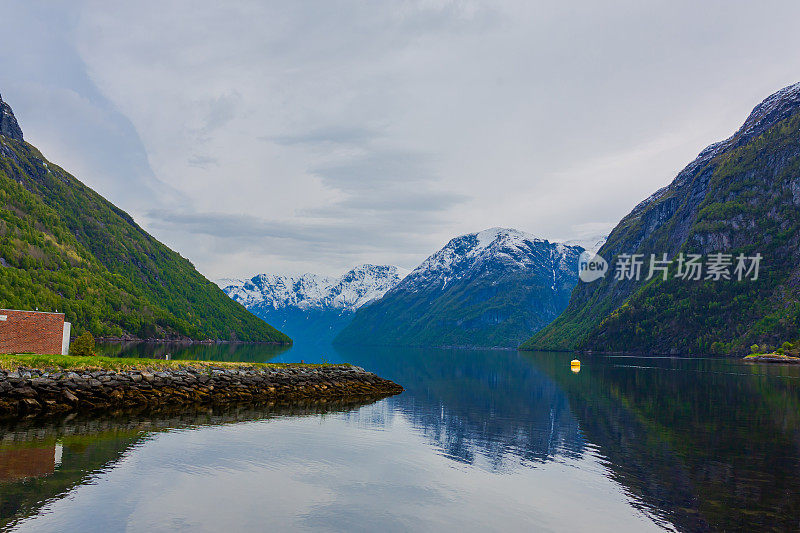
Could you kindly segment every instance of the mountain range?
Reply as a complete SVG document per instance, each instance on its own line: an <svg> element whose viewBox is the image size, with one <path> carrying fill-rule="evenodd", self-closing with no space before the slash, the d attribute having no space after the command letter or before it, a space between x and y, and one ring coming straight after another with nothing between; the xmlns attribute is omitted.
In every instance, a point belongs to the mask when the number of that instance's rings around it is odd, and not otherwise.
<svg viewBox="0 0 800 533"><path fill-rule="evenodd" d="M340 344L362 344L424 346L515 347L533 332L545 326L564 309L577 282L578 259L584 247L551 241L513 229L493 228L453 238L445 246L427 259L381 298L359 308L352 320L334 340Z"/></svg>
<svg viewBox="0 0 800 533"><path fill-rule="evenodd" d="M667 256L671 261L666 277L660 273L650 279L611 275L576 287L563 314L521 346L525 349L551 349L686 354L743 354L754 344L767 349L798 338L800 323L800 156L800 82L776 92L756 106L740 128L728 139L708 146L667 185L636 206L613 230L598 254L612 265L635 254L645 258ZM699 279L688 278L679 258L689 258L691 253L700 256L705 267L713 256L728 263L728 278L715 279L713 272L703 271ZM739 258L760 258L757 280L752 273L740 281L735 269Z"/></svg>
<svg viewBox="0 0 800 533"><path fill-rule="evenodd" d="M800 338L800 138L800 83L774 93L754 108L741 127L729 139L708 146L667 185L640 203L617 225L605 241L556 243L514 230L496 228L454 238L380 297L356 308L351 320L335 338L335 343L350 344L514 347L525 339L521 349L588 350L606 352L689 354L743 354L756 343L762 351ZM599 248L598 253L610 265L606 275L588 283L577 283L577 261L583 249ZM625 274L619 266L638 257L641 270ZM686 260L699 261L699 274L687 276ZM648 273L656 257L660 268Z"/></svg>
<svg viewBox="0 0 800 533"><path fill-rule="evenodd" d="M25 139L10 105L0 100L0 307L65 311L76 335L87 330L100 337L291 342L289 338L244 309L299 335L347 344L514 347L526 339L521 348L679 354L741 354L754 343L764 350L800 336L800 83L781 89L758 104L733 136L707 147L667 185L633 208L604 240L555 242L511 229L495 228L456 237L411 272L392 266L361 265L340 277L258 275L249 280L223 280L224 292L197 272L191 263L144 231L131 217L46 158ZM578 260L583 250L594 250L611 265L606 275L588 283L578 283ZM737 276L737 258L759 259L757 277ZM632 257L643 260L641 276L621 275L614 268ZM702 276L686 277L684 259L701 259ZM648 259L667 257L659 276L646 275ZM710 270L713 257L717 259L717 276Z"/></svg>
<svg viewBox="0 0 800 533"><path fill-rule="evenodd" d="M224 279L216 281L227 295L257 316L278 327L292 337L317 342L329 342L348 324L357 310L364 305L381 297L409 273L405 269L395 266L366 264L356 267L338 278L307 273L299 276L260 274L248 280Z"/></svg>
<svg viewBox="0 0 800 533"><path fill-rule="evenodd" d="M100 337L252 341L290 343L291 339L251 314L198 272L191 263L144 231L131 217L64 170L46 159L35 147L24 141L22 131L9 105L0 98L0 256L0 307L64 312L75 336L87 330Z"/></svg>

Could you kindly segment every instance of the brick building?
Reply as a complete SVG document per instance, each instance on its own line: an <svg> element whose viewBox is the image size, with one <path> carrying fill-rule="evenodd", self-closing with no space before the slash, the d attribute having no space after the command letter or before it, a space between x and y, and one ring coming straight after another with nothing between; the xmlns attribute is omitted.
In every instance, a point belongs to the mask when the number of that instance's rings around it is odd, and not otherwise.
<svg viewBox="0 0 800 533"><path fill-rule="evenodd" d="M28 353L68 355L71 324L64 321L64 313L53 313L33 311L5 310L0 308L0 353Z"/></svg>

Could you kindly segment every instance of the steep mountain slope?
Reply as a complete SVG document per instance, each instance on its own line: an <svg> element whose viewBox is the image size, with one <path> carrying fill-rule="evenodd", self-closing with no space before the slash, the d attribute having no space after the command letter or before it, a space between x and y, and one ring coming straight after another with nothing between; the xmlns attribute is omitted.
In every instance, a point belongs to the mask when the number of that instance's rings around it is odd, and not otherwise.
<svg viewBox="0 0 800 533"><path fill-rule="evenodd" d="M359 309L352 321L336 338L336 343L351 344L514 347L529 334L547 324L566 306L570 293L577 281L577 261L583 248L551 242L511 229L494 228L452 239L446 246L425 261L379 300Z"/></svg>
<svg viewBox="0 0 800 533"><path fill-rule="evenodd" d="M127 215L59 167L47 161L37 149L23 141L21 131L8 104L0 103L0 140L0 307L64 311L76 335L87 329L97 336L156 337L281 342L290 342L289 338L251 315L195 270L191 263L150 236Z"/></svg>
<svg viewBox="0 0 800 533"><path fill-rule="evenodd" d="M329 277L312 274L305 274L297 277L261 274L249 280L221 280L217 282L232 299L240 303L255 315L280 328L293 338L319 342L330 342L350 321L355 311L363 305L380 297L407 275L408 271L399 267L382 265L361 265L338 277Z"/></svg>
<svg viewBox="0 0 800 533"><path fill-rule="evenodd" d="M652 280L618 279L613 274L576 288L565 312L521 347L525 350L538 348L671 353L743 353L751 343L774 345L797 338L800 312L798 301L800 238L798 231L800 200L800 83L777 92L756 106L743 125L731 138L708 147L669 184L635 207L616 227L598 253L615 266L620 254L666 255L674 260L680 254L701 254L705 260L713 253L762 257L758 280L718 280L709 279L689 280L677 277L678 262L672 261L667 281L656 275Z"/></svg>

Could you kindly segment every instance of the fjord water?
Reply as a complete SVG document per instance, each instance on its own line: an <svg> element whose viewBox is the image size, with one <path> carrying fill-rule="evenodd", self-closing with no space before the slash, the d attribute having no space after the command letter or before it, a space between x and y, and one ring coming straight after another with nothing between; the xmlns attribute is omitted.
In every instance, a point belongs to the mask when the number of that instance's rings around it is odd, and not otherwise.
<svg viewBox="0 0 800 533"><path fill-rule="evenodd" d="M549 530L553 531L740 530L794 530L800 525L800 368L751 366L735 360L583 356L579 374L570 371L571 354L465 350L303 347L286 350L260 346L157 347L140 345L103 348L117 353L158 357L260 361L352 362L403 384L406 393L369 404L242 406L174 412L108 414L44 420L23 420L0 425L0 528L23 531L321 530L334 531Z"/></svg>

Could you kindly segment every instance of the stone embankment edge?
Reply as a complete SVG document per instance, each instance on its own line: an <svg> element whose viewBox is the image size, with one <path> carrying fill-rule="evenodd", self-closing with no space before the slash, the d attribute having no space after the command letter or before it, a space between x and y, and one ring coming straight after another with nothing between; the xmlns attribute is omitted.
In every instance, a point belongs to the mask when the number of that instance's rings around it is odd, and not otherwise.
<svg viewBox="0 0 800 533"><path fill-rule="evenodd" d="M24 416L33 414L149 406L155 407L169 405L231 403L235 402L312 400L317 401L383 397L400 393L404 389L399 385L356 366L340 366L265 368L241 366L234 368L207 366L182 366L177 368L152 371L146 369L116 370L73 369L52 371L21 367L14 371L0 370L0 416Z"/></svg>

